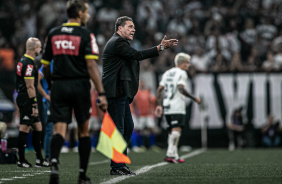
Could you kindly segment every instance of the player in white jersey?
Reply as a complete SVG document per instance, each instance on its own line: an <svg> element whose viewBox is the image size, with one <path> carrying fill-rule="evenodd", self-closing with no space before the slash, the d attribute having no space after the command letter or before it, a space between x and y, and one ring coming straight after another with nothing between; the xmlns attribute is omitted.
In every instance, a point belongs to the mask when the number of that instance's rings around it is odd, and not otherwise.
<svg viewBox="0 0 282 184"><path fill-rule="evenodd" d="M199 104L201 103L201 99L193 96L185 89L187 83L188 77L186 71L188 71L190 64L190 55L183 53L178 53L175 58L174 63L175 61L175 67L168 70L163 74L162 79L157 90L157 106L155 111L155 115L160 118L163 112L169 125L168 146L165 161L173 163L181 163L185 161L179 158L178 151L178 144L182 129L185 124L185 116L186 112L185 101L185 96L190 98ZM164 89L164 96L162 100L162 92Z"/></svg>

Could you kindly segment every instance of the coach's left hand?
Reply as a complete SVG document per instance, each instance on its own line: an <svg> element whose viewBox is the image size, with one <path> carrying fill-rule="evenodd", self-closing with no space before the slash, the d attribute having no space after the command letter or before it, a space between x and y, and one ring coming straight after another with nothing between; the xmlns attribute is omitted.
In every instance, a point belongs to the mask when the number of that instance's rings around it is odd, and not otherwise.
<svg viewBox="0 0 282 184"><path fill-rule="evenodd" d="M161 44L165 49L176 46L178 44L178 40L176 39L172 39L166 40L167 36L165 35L161 42Z"/></svg>

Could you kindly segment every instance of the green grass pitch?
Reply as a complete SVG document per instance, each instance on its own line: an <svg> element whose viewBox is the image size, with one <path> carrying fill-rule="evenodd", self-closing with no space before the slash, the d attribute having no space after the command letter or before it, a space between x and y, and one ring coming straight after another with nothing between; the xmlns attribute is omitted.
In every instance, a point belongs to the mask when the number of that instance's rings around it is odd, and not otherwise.
<svg viewBox="0 0 282 184"><path fill-rule="evenodd" d="M90 177L93 183L136 183L145 184L149 183L156 184L187 183L213 183L217 184L236 183L242 184L244 183L263 184L282 183L282 149L251 149L237 150L232 152L222 149L209 149L193 156L188 156L183 164L167 164L163 161L165 154L165 150L157 152L151 151L147 151L143 153L138 153L130 152L129 156L132 162L129 166L131 170L138 172L137 176L130 177L110 176L109 160L97 152L91 154L87 175ZM7 164L0 164L0 184L47 184L49 177L49 168L19 168L15 165ZM60 180L60 184L73 184L77 183L78 169L78 153L62 153L60 156L61 165L59 166ZM25 155L33 165L35 161L35 153L29 152ZM198 150L193 150L189 152L180 152L180 155L186 156Z"/></svg>

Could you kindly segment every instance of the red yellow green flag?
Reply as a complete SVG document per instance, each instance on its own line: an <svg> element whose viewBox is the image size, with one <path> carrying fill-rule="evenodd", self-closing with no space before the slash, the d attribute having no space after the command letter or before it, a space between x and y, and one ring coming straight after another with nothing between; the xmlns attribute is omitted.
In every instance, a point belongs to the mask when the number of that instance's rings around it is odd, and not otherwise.
<svg viewBox="0 0 282 184"><path fill-rule="evenodd" d="M130 164L132 162L131 161L127 156L123 154L124 150L127 148L127 144L124 139L122 135L117 128L109 114L106 112L104 115L104 117L99 137L98 145L97 146L97 150L99 151L107 157L111 159L115 162L118 163L126 163Z"/></svg>

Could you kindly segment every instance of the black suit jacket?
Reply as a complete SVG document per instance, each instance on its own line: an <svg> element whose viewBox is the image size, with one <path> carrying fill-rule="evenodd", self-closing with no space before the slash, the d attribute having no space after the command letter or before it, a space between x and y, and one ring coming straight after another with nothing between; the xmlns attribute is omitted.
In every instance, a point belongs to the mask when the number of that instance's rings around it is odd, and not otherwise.
<svg viewBox="0 0 282 184"><path fill-rule="evenodd" d="M145 59L159 56L159 53L156 47L140 51L138 51L131 47L129 42L118 34L114 32L114 34L107 43L104 48L102 60L103 66L102 80L105 90L107 98L126 96L133 99L136 94L138 90L139 82L139 72L140 68L139 65L139 61Z"/></svg>

